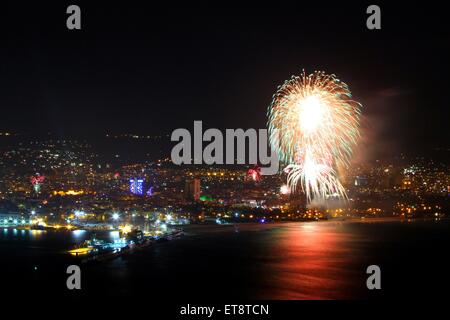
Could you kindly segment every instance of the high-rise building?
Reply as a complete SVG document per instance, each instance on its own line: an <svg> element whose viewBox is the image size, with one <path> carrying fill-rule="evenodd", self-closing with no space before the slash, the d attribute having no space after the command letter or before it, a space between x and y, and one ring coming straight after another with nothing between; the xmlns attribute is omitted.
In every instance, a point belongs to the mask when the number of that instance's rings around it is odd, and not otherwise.
<svg viewBox="0 0 450 320"><path fill-rule="evenodd" d="M135 195L136 189L135 179L133 178L131 178L129 182L130 182L130 191L133 195L134 193Z"/></svg>
<svg viewBox="0 0 450 320"><path fill-rule="evenodd" d="M143 195L143 190L144 190L143 186L144 180L141 178L131 178L130 181L130 192L137 195Z"/></svg>
<svg viewBox="0 0 450 320"><path fill-rule="evenodd" d="M195 179L191 180L187 180L185 186L185 194L186 198L192 200L199 201L201 192L200 185L200 179Z"/></svg>

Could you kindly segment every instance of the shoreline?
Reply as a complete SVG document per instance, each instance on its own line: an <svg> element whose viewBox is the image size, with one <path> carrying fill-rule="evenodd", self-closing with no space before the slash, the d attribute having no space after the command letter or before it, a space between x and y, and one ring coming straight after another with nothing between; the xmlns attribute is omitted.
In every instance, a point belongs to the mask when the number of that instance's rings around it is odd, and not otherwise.
<svg viewBox="0 0 450 320"><path fill-rule="evenodd" d="M218 225L216 224L192 224L179 226L188 236L193 235L197 232L205 232L215 233L231 231L237 232L244 231L258 231L269 230L277 228L287 227L300 224L329 223L337 223L341 224L354 223L362 223L366 224L375 223L394 223L398 222L401 223L435 221L448 221L450 218L406 218L397 216L395 217L381 217L337 219L310 221L294 221L272 222L268 222L263 224L255 222L241 222Z"/></svg>

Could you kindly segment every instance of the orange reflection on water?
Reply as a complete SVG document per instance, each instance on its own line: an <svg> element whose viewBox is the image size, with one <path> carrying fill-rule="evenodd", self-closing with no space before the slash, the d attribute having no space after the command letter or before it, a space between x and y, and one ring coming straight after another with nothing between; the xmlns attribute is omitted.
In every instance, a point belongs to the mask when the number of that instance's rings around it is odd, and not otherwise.
<svg viewBox="0 0 450 320"><path fill-rule="evenodd" d="M353 298L355 291L361 284L360 273L354 271L361 269L357 265L358 237L346 230L346 225L334 222L320 222L318 223L308 223L294 224L280 231L276 236L276 241L271 248L265 271L266 290L257 298L268 299L342 299Z"/></svg>

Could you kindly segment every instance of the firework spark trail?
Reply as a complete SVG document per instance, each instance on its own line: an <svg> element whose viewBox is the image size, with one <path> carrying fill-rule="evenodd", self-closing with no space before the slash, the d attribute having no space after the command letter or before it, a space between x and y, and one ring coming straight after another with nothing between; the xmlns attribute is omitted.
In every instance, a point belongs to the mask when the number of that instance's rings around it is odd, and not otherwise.
<svg viewBox="0 0 450 320"><path fill-rule="evenodd" d="M271 146L276 150L281 161L287 164L285 170L288 174L288 185L294 192L299 182L309 202L314 198L323 198L331 194L336 194L342 197L346 197L345 190L337 177L336 168L340 166L348 167L352 153L352 146L356 144L359 133L359 122L361 106L358 102L351 100L351 94L348 86L333 75L328 75L323 72L316 72L307 76L304 70L301 76L294 76L279 87L268 110L268 122Z"/></svg>

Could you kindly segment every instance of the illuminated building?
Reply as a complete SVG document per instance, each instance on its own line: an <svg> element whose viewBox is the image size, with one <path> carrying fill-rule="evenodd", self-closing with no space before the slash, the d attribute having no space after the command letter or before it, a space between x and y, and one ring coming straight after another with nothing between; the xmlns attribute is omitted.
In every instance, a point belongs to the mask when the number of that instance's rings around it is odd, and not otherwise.
<svg viewBox="0 0 450 320"><path fill-rule="evenodd" d="M368 182L366 177L362 176L356 176L354 180L354 184L355 186L364 187L368 185Z"/></svg>
<svg viewBox="0 0 450 320"><path fill-rule="evenodd" d="M137 179L136 182L137 180L136 189L136 194L141 195L143 194L143 179Z"/></svg>
<svg viewBox="0 0 450 320"><path fill-rule="evenodd" d="M144 180L141 178L131 178L130 181L130 192L133 194L139 195L143 195L144 191Z"/></svg>
<svg viewBox="0 0 450 320"><path fill-rule="evenodd" d="M185 195L187 198L188 199L198 201L200 200L200 192L201 194L200 185L200 179L195 179L191 180L187 180L185 186Z"/></svg>

